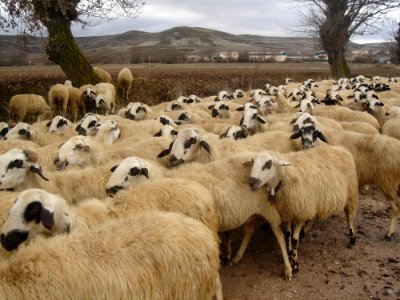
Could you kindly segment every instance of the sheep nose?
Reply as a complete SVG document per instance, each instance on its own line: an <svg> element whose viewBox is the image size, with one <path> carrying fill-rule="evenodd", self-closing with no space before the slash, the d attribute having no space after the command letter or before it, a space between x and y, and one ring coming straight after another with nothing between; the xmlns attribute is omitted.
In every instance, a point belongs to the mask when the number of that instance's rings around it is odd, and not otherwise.
<svg viewBox="0 0 400 300"><path fill-rule="evenodd" d="M25 241L28 237L28 233L27 231L15 230L11 230L7 235L1 234L0 239L0 240L2 247L8 251L11 251L17 249L20 244Z"/></svg>
<svg viewBox="0 0 400 300"><path fill-rule="evenodd" d="M169 159L169 163L171 167L177 166L178 165L184 162L184 160L183 159L179 159L173 154L172 153Z"/></svg>
<svg viewBox="0 0 400 300"><path fill-rule="evenodd" d="M252 190L255 191L259 188L260 184L260 180L259 179L254 177L250 177L249 179L249 183Z"/></svg>
<svg viewBox="0 0 400 300"><path fill-rule="evenodd" d="M118 191L122 189L122 186L114 186L110 188L107 188L106 191L106 195L110 197L113 197Z"/></svg>
<svg viewBox="0 0 400 300"><path fill-rule="evenodd" d="M212 112L212 117L214 117L214 118L218 116L218 111L215 109L213 109Z"/></svg>
<svg viewBox="0 0 400 300"><path fill-rule="evenodd" d="M303 143L303 148L305 149L309 149L313 147L311 146L313 146L311 141L309 140L304 140Z"/></svg>

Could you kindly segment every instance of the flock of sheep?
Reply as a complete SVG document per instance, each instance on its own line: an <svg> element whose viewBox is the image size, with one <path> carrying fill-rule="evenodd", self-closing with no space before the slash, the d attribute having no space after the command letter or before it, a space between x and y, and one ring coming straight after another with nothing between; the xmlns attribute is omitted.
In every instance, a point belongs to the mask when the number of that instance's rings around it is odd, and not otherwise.
<svg viewBox="0 0 400 300"><path fill-rule="evenodd" d="M204 98L192 95L150 107L142 102L131 102L117 111L115 88L107 71L95 69L105 82L76 88L69 81L50 87L47 101L39 95L16 95L10 99L10 123L0 122L0 214L2 250L0 254L0 293L7 298L85 299L89 295L98 299L222 299L222 288L219 276L220 258L234 265L240 261L255 230L255 216L262 216L272 229L280 248L284 264L284 276L289 281L299 269L298 252L301 233L307 234L314 222L345 212L348 224L350 248L357 242L355 227L359 188L367 189L369 184L376 184L390 202L392 213L391 222L384 236L388 241L396 231L399 209L397 195L400 182L400 87L396 78L366 77L361 75L350 79L296 82L287 78L284 84L276 87L267 83L262 89L226 91ZM116 81L123 97L128 101L133 77L129 69L123 68ZM232 254L230 232L244 226L244 236L237 253ZM220 254L220 242L225 244L225 252Z"/></svg>

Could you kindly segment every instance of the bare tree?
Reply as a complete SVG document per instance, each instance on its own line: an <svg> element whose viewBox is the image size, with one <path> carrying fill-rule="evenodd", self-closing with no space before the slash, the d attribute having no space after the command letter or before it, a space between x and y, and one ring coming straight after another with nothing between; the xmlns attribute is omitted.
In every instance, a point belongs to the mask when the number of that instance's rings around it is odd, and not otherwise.
<svg viewBox="0 0 400 300"><path fill-rule="evenodd" d="M144 4L144 0L18 0L1 0L0 5L0 30L6 30L18 28L33 33L46 29L48 38L46 44L46 52L49 59L59 65L65 73L75 84L79 85L99 82L99 78L95 74L91 66L82 53L74 40L71 30L71 23L78 23L83 27L96 24L102 21L109 21L121 16L135 17L139 15Z"/></svg>
<svg viewBox="0 0 400 300"><path fill-rule="evenodd" d="M300 26L303 32L308 32L315 36L319 37L321 45L328 55L328 61L330 65L331 75L336 78L350 75L350 70L345 58L345 54L346 46L349 41L351 36L355 34L362 35L375 33L382 27L385 14L392 10L400 7L400 0L292 0L296 2L300 2L301 8L299 12L301 16L301 22Z"/></svg>

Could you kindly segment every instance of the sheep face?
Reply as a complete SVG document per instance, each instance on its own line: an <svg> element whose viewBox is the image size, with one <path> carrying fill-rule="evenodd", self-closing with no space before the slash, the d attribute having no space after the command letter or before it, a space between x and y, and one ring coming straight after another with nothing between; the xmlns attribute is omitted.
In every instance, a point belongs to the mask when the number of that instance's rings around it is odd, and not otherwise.
<svg viewBox="0 0 400 300"><path fill-rule="evenodd" d="M50 133L54 133L61 132L67 129L72 127L72 122L62 116L56 116L49 122L48 122L46 126L49 127L49 131Z"/></svg>
<svg viewBox="0 0 400 300"><path fill-rule="evenodd" d="M211 111L211 114L213 118L217 117L222 118L230 118L230 113L229 106L223 101L222 101L208 107Z"/></svg>
<svg viewBox="0 0 400 300"><path fill-rule="evenodd" d="M319 139L326 143L327 143L327 141L324 135L313 125L307 125L309 126L304 126L292 134L291 139L296 139L301 137L301 139L302 145L304 149L308 149L314 147L316 141Z"/></svg>
<svg viewBox="0 0 400 300"><path fill-rule="evenodd" d="M100 135L104 138L104 142L108 144L113 144L119 139L121 135L121 131L116 121L112 120L107 120L100 124L98 128L98 136Z"/></svg>
<svg viewBox="0 0 400 300"><path fill-rule="evenodd" d="M236 89L233 93L232 95L234 99L238 99L244 97L244 92L242 90L238 89Z"/></svg>
<svg viewBox="0 0 400 300"><path fill-rule="evenodd" d="M8 218L3 226L0 237L2 247L8 251L16 250L20 244L29 240L39 235L51 235L54 231L69 232L70 228L70 223L66 220L61 224L55 224L59 218L61 213L55 208L60 205L56 202L62 201L63 205L66 205L65 201L61 198L40 189L29 189L20 193L17 197L15 202L10 211ZM68 216L69 211L62 211L62 215L68 219L69 215Z"/></svg>
<svg viewBox="0 0 400 300"><path fill-rule="evenodd" d="M16 126L9 130L7 134L6 135L5 139L21 139L30 140L32 139L33 133L29 124L25 123L18 123Z"/></svg>
<svg viewBox="0 0 400 300"><path fill-rule="evenodd" d="M199 103L201 102L197 96L193 94L191 95L185 100L183 102L189 105Z"/></svg>
<svg viewBox="0 0 400 300"><path fill-rule="evenodd" d="M81 136L74 136L66 142L62 144L54 160L54 164L58 170L64 170L68 166L79 166L84 167L90 164L91 160L91 152L92 148L87 137Z"/></svg>
<svg viewBox="0 0 400 300"><path fill-rule="evenodd" d="M390 118L396 118L396 119L400 117L400 107L396 106L392 106L386 113L387 116L390 116Z"/></svg>
<svg viewBox="0 0 400 300"><path fill-rule="evenodd" d="M92 113L88 113L81 119L77 127L76 126L76 131L78 131L78 134L84 136L94 136L97 134L98 128L100 124L99 122L100 120L98 116Z"/></svg>
<svg viewBox="0 0 400 300"><path fill-rule="evenodd" d="M252 190L254 191L258 190L261 186L267 185L267 187L270 191L272 196L274 196L280 178L278 178L280 173L280 166L287 166L291 163L279 159L272 156L267 152L263 152L255 156L249 163L252 167L252 168L249 180L249 184ZM273 181L277 181L276 183Z"/></svg>
<svg viewBox="0 0 400 300"><path fill-rule="evenodd" d="M241 120L239 125L241 125L246 126L250 133L251 132L257 132L256 128L261 124L266 124L266 120L260 115L258 114L257 110L251 109L245 109Z"/></svg>
<svg viewBox="0 0 400 300"><path fill-rule="evenodd" d="M172 126L168 125L164 125L160 130L160 131L155 134L154 137L169 137L175 140L178 133Z"/></svg>
<svg viewBox="0 0 400 300"><path fill-rule="evenodd" d="M234 97L230 95L225 91L221 91L217 94L219 95L215 98L215 101L218 101L229 100L233 98Z"/></svg>
<svg viewBox="0 0 400 300"><path fill-rule="evenodd" d="M133 103L130 107L130 108L125 111L125 117L131 120L137 120L135 121L143 120L146 118L147 114L147 110L143 103L137 102L138 103Z"/></svg>
<svg viewBox="0 0 400 300"><path fill-rule="evenodd" d="M32 151L15 148L11 150L0 156L0 190L12 189L17 187L25 182L27 173L30 172L36 173L44 179L49 180L44 177L41 171L41 168L37 161L37 155Z"/></svg>
<svg viewBox="0 0 400 300"><path fill-rule="evenodd" d="M9 130L10 129L8 124L5 122L0 122L0 140L4 140Z"/></svg>
<svg viewBox="0 0 400 300"><path fill-rule="evenodd" d="M166 110L169 111L174 111L181 110L182 108L182 106L180 102L176 100L174 101L173 101L169 103L168 104Z"/></svg>
<svg viewBox="0 0 400 300"><path fill-rule="evenodd" d="M167 125L176 126L176 123L170 118L166 116L161 116L156 119L163 125Z"/></svg>
<svg viewBox="0 0 400 300"><path fill-rule="evenodd" d="M149 169L146 162L139 158L135 157L128 157L122 161L119 165L113 167L111 170L113 173L110 178L106 185L106 193L108 196L112 196L116 194L119 190L124 189L134 184L139 184L150 178Z"/></svg>
<svg viewBox="0 0 400 300"><path fill-rule="evenodd" d="M297 112L296 118L291 121L290 124L293 124L293 132L296 132L306 126L315 125L316 123L316 118L311 115L312 114L299 112L298 114Z"/></svg>
<svg viewBox="0 0 400 300"><path fill-rule="evenodd" d="M188 128L180 131L177 136L176 140L171 143L168 149L161 152L157 157L163 157L169 154L169 166L173 167L177 166L185 162L188 162L193 160L198 152L202 148L206 150L210 155L211 153L209 144L201 138L200 134L198 130L193 128Z"/></svg>
<svg viewBox="0 0 400 300"><path fill-rule="evenodd" d="M220 136L220 138L227 138L235 140L247 138L248 136L248 130L244 125L240 126L233 125L229 127L225 133Z"/></svg>
<svg viewBox="0 0 400 300"><path fill-rule="evenodd" d="M380 107L384 106L384 103L383 103L379 100L375 98L371 98L367 100L368 109L368 113L372 114L376 112L377 112Z"/></svg>
<svg viewBox="0 0 400 300"><path fill-rule="evenodd" d="M183 112L176 118L175 123L179 125L186 124L192 123L191 122L191 118L190 114L186 111Z"/></svg>

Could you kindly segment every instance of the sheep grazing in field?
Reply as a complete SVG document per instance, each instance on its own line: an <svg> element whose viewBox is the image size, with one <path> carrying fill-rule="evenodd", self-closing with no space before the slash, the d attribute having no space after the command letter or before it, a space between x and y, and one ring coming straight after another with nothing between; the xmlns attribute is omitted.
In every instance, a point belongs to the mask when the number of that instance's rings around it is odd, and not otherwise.
<svg viewBox="0 0 400 300"><path fill-rule="evenodd" d="M351 246L356 243L355 231L353 222L356 215L358 204L358 187L356 167L352 156L350 152L341 147L334 147L326 146L321 148L283 155L264 152L257 155L251 161L252 168L249 180L250 187L254 192L266 184L269 197L265 200L273 203L281 218L281 222L290 222L294 227L293 233L289 236L287 241L291 264L293 271L299 271L297 254L300 232L306 222L318 219L325 219L344 210L347 218ZM311 183L307 181L309 177L317 179Z"/></svg>
<svg viewBox="0 0 400 300"><path fill-rule="evenodd" d="M227 138L235 140L242 139L244 139L248 137L248 130L246 126L242 125L243 126L232 125L227 128L227 131L220 135L220 138Z"/></svg>
<svg viewBox="0 0 400 300"><path fill-rule="evenodd" d="M72 122L65 118L66 117L59 116L55 116L52 120L47 123L46 126L49 127L49 132L52 133L57 133L65 131L67 129L72 127L73 126Z"/></svg>
<svg viewBox="0 0 400 300"><path fill-rule="evenodd" d="M59 115L66 116L69 96L68 89L65 85L61 84L54 84L50 89L48 95L49 105L56 115Z"/></svg>
<svg viewBox="0 0 400 300"><path fill-rule="evenodd" d="M83 299L90 295L95 298L146 299L212 299L215 295L218 300L222 300L222 290L218 272L219 264L219 252L218 245L209 229L198 221L175 213L155 212L135 214L126 219L107 222L94 229L83 230L67 235L59 235L49 239L37 238L26 247L22 247L8 260L0 264L0 291L4 298L29 298L42 299L50 295L54 299L65 299L66 294L75 299ZM44 280L40 274L58 274L50 280ZM38 213L33 212L35 220ZM28 218L33 217L29 213Z"/></svg>
<svg viewBox="0 0 400 300"><path fill-rule="evenodd" d="M78 123L76 130L77 131L79 135L88 136L92 136L96 135L98 130L98 126L100 125L100 118L95 114L91 113L87 113Z"/></svg>
<svg viewBox="0 0 400 300"><path fill-rule="evenodd" d="M68 104L67 109L69 117L73 122L75 122L80 118L81 118L85 115L86 111L86 96L85 96L83 91L80 89L73 87L69 87L68 90L69 95L68 100Z"/></svg>
<svg viewBox="0 0 400 300"><path fill-rule="evenodd" d="M97 66L96 65L93 69L96 74L102 81L102 82L106 83L110 83L112 82L112 78L110 74L111 73L109 73L103 69Z"/></svg>
<svg viewBox="0 0 400 300"><path fill-rule="evenodd" d="M35 173L45 180L49 180L42 174L42 170L38 162L37 154L32 151L15 148L5 153L0 156L0 171L1 175L0 186L0 190L16 189L20 186L24 184L26 175L29 172Z"/></svg>
<svg viewBox="0 0 400 300"><path fill-rule="evenodd" d="M117 79L117 80L119 88L122 90L122 98L128 100L132 84L133 80L133 76L132 73L129 68L122 68L118 74Z"/></svg>
<svg viewBox="0 0 400 300"><path fill-rule="evenodd" d="M16 123L26 121L32 122L39 121L41 115L45 113L50 111L51 109L42 96L34 94L19 94L13 96L10 100L9 104L9 108L10 120Z"/></svg>
<svg viewBox="0 0 400 300"><path fill-rule="evenodd" d="M4 140L6 136L6 135L10 129L9 125L5 122L0 122L0 140Z"/></svg>
<svg viewBox="0 0 400 300"><path fill-rule="evenodd" d="M7 140L15 139L32 140L33 134L33 132L30 125L26 123L18 123L12 128L8 131L5 137Z"/></svg>
<svg viewBox="0 0 400 300"><path fill-rule="evenodd" d="M179 132L172 127L173 126L167 125L163 125L161 129L155 134L154 133L154 137L170 137L171 139L175 139L178 133Z"/></svg>
<svg viewBox="0 0 400 300"><path fill-rule="evenodd" d="M95 101L96 111L97 111L102 114L108 115L110 113L114 113L114 111L116 107L116 90L113 84L109 83L100 83L95 85L95 92L96 96Z"/></svg>
<svg viewBox="0 0 400 300"><path fill-rule="evenodd" d="M400 130L399 132L400 124L400 107L396 106L392 106L388 111L386 114L389 118L384 124L381 129L382 134L384 134L400 140Z"/></svg>
<svg viewBox="0 0 400 300"><path fill-rule="evenodd" d="M156 163L149 160L144 160L138 157L133 156L124 159L117 165L113 166L111 170L112 174L106 185L106 192L108 196L112 196L120 190L125 189L132 185L141 183L150 178L156 178L162 176L166 169Z"/></svg>

